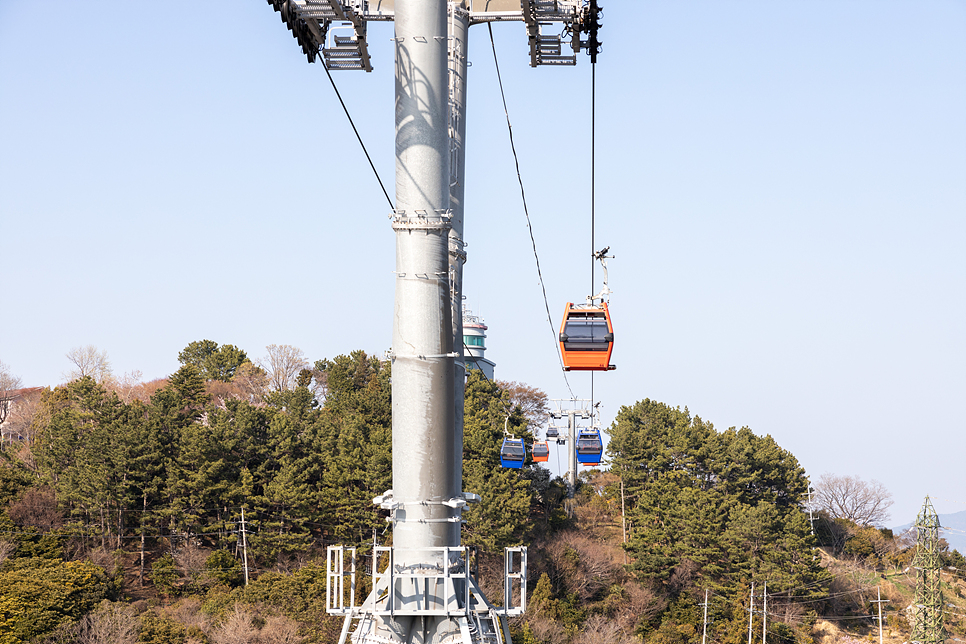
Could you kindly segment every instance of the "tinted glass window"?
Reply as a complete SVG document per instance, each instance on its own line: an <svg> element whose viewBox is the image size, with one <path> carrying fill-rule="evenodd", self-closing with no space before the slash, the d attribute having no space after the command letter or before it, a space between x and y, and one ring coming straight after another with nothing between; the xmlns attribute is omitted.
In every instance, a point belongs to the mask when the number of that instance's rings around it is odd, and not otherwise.
<svg viewBox="0 0 966 644"><path fill-rule="evenodd" d="M606 351L610 342L604 338L608 333L607 321L603 318L577 319L567 320L564 332L568 338L564 345L565 350L588 351Z"/></svg>

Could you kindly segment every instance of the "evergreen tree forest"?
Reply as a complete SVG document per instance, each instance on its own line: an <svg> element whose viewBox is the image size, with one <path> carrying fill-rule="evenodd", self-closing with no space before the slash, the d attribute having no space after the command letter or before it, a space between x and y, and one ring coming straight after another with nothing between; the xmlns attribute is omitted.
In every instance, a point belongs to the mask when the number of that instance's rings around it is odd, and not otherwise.
<svg viewBox="0 0 966 644"><path fill-rule="evenodd" d="M360 351L299 366L289 378L271 377L239 348L207 341L191 343L178 357L183 366L168 378L136 392L86 376L43 392L22 443L4 445L0 455L0 644L88 642L335 642L342 620L325 614L325 547L336 544L358 546L364 560L374 544L392 544L392 528L372 499L391 488L391 364ZM687 411L647 399L622 408L610 429L605 466L584 472L572 501L564 482L530 461L522 470L500 468L499 450L505 430L532 443L547 402L541 391L514 383L492 382L473 371L466 383L463 488L483 497L464 514L463 543L481 549L481 585L492 602L502 601L502 548L520 544L529 546L529 610L509 624L515 642L528 644L685 643L701 641L705 622L712 643L739 644L748 637L751 588L767 588L771 623L760 624L760 607L752 615L752 628L767 630L768 641L812 643L811 626L827 608L834 578L820 560L805 504L809 482L797 459L771 439L744 428L721 431ZM835 532L838 551L866 552L879 532L864 525L851 531L840 522Z"/></svg>

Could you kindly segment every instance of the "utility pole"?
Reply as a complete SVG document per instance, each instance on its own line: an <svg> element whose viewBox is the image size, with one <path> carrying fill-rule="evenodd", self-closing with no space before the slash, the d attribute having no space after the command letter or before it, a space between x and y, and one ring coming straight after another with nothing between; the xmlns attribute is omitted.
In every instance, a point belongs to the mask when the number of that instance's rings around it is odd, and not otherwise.
<svg viewBox="0 0 966 644"><path fill-rule="evenodd" d="M748 644L752 644L753 615L754 611L754 582L752 582L750 594L749 618L748 635Z"/></svg>
<svg viewBox="0 0 966 644"><path fill-rule="evenodd" d="M241 532L243 547L243 565L245 585L246 587L249 583L249 570L247 552L247 545L246 524L244 510L244 506L241 510Z"/></svg>
<svg viewBox="0 0 966 644"><path fill-rule="evenodd" d="M877 600L869 602L877 604L878 612L879 638L879 644L883 644L883 631L882 608L882 603L888 603L889 600L881 600L881 590L879 586L877 586Z"/></svg>
<svg viewBox="0 0 966 644"><path fill-rule="evenodd" d="M814 536L814 521L812 501L812 497L811 496L812 492L812 488L809 484L808 491L808 501L809 519L810 525L811 535Z"/></svg>
<svg viewBox="0 0 966 644"><path fill-rule="evenodd" d="M763 588L763 604L762 613L763 617L762 632L762 644L766 644L767 615L767 581L765 581Z"/></svg>
<svg viewBox="0 0 966 644"><path fill-rule="evenodd" d="M626 518L625 511L624 479L621 475L621 498L622 520L622 541L626 547L627 541ZM624 564L627 565L628 561L627 553L625 547L624 553Z"/></svg>
<svg viewBox="0 0 966 644"><path fill-rule="evenodd" d="M702 604L703 608L703 621L702 644L706 644L707 626L708 604L708 589L706 589L705 594L704 603Z"/></svg>

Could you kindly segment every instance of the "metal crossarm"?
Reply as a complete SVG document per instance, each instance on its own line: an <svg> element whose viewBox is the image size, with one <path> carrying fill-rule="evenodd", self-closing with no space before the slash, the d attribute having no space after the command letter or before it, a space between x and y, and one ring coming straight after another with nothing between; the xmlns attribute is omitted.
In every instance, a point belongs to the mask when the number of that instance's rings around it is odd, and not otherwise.
<svg viewBox="0 0 966 644"><path fill-rule="evenodd" d="M395 14L395 0L268 0L280 11L283 6L302 22L302 34L294 34L312 63L320 52L320 58L328 70L357 70L372 71L367 39L367 22L372 21L392 21ZM576 66L576 55L585 45L580 38L581 31L590 20L586 0L470 0L468 18L469 25L489 22L524 21L529 42L531 66L556 65ZM556 23L562 26L559 32L546 34L545 29ZM569 43L572 53L564 53L564 45Z"/></svg>
<svg viewBox="0 0 966 644"><path fill-rule="evenodd" d="M351 69L372 70L367 43L367 21L372 18L366 15L365 4L359 0L286 0L282 2L269 0L272 4L285 5L287 10L295 13L311 37L311 46L315 49L310 56L310 62L314 61L316 53L321 52L321 59L328 70ZM334 33L341 30L346 33Z"/></svg>
<svg viewBox="0 0 966 644"><path fill-rule="evenodd" d="M575 31L570 28L577 16L576 8L573 3L556 0L522 0L522 16L526 26L530 48L530 65L534 67L541 65L576 65L576 53L566 55L562 53L562 34L544 34L541 29L553 22L564 22L566 31ZM579 42L579 34L574 36Z"/></svg>

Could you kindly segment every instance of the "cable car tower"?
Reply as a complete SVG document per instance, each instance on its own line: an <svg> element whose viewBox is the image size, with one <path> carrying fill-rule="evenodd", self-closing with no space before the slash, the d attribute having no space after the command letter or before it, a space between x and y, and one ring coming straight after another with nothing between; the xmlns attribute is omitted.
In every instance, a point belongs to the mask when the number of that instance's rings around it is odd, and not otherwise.
<svg viewBox="0 0 966 644"><path fill-rule="evenodd" d="M576 55L584 48L596 62L599 11L594 0L268 0L294 35L309 62L320 60L327 70L350 69L372 71L366 35L368 21L394 21L396 156L396 203L391 218L396 237L396 278L392 352L392 427L393 489L373 500L391 514L394 547L374 548L372 592L360 606L355 603L355 550L338 548L329 550L327 572L328 612L346 616L339 644L349 639L357 644L462 644L510 642L503 618L525 610L525 554L518 549L507 554L503 608L490 606L472 578L465 548L459 546L462 509L478 497L461 489L463 423L462 272L466 258L463 231L465 106L468 34L470 25L506 21L523 22L529 43L531 65L576 65ZM520 603L514 604L509 590L519 587Z"/></svg>
<svg viewBox="0 0 966 644"><path fill-rule="evenodd" d="M589 429L578 427L578 420L593 420L595 415L589 399L556 399L552 401L557 408L549 413L552 420L567 420L566 430L567 434L563 437L559 436L559 428L551 426L556 431L551 435L548 429L548 437L553 436L558 444L566 444L568 459L568 469L565 475L568 489L568 497L573 498L577 482L577 464L598 465L602 455L602 444L599 429L593 426Z"/></svg>

